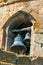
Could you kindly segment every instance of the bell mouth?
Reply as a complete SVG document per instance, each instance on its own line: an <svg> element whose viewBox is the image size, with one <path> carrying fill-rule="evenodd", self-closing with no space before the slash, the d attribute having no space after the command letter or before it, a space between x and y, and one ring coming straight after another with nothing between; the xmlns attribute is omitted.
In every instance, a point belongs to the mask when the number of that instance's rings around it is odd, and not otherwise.
<svg viewBox="0 0 43 65"><path fill-rule="evenodd" d="M23 42L30 43L30 39L24 39Z"/></svg>
<svg viewBox="0 0 43 65"><path fill-rule="evenodd" d="M27 49L27 48L23 46L14 46L10 48L11 51L17 53L20 51L21 53L23 50L23 54Z"/></svg>

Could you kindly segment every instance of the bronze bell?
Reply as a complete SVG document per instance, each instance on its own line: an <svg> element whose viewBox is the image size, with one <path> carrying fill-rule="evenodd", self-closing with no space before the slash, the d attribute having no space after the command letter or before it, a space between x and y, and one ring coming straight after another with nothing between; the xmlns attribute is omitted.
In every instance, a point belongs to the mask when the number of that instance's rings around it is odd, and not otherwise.
<svg viewBox="0 0 43 65"><path fill-rule="evenodd" d="M26 50L26 48L24 44L23 43L22 38L20 34L19 34L15 37L14 42L11 46L11 49L13 52L20 53L22 52L23 54Z"/></svg>
<svg viewBox="0 0 43 65"><path fill-rule="evenodd" d="M23 41L25 42L30 41L30 36L29 32L27 32Z"/></svg>

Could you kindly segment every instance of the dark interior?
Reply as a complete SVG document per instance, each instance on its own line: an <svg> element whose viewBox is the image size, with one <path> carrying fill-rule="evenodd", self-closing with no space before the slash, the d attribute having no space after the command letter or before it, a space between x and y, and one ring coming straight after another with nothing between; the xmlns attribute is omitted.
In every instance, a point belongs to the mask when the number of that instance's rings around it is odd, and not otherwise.
<svg viewBox="0 0 43 65"><path fill-rule="evenodd" d="M24 39L27 32L30 34L30 38L31 38L31 26L32 26L32 23L31 20L29 19L29 15L23 12L19 12L19 13L17 13L17 15L16 14L13 21L12 24L10 25L9 30L11 32L11 34L9 33L10 36L9 37L10 37L10 39L9 40L10 42L9 42L9 46L11 46L14 43L14 40L17 35L17 34L20 34L22 37ZM26 46L27 49L26 52L24 52L27 55L30 53L30 41L31 41L31 39L26 42L23 41L24 45ZM11 36L13 36L11 37ZM12 35L13 34L13 35ZM11 40L10 39L11 39Z"/></svg>
<svg viewBox="0 0 43 65"><path fill-rule="evenodd" d="M31 29L27 30L25 30L21 31L23 30L19 31L13 31L14 36L15 34L14 38L18 35L16 34L20 34L22 37L24 39L27 32L29 32L30 36L31 34ZM30 29L32 24L30 23L23 23L21 24L20 25L13 28L11 29L14 30L19 30L25 28L29 29L27 28L30 27ZM30 40L29 40L26 42L23 41L23 42L27 49L26 52L24 52L27 56L30 52Z"/></svg>

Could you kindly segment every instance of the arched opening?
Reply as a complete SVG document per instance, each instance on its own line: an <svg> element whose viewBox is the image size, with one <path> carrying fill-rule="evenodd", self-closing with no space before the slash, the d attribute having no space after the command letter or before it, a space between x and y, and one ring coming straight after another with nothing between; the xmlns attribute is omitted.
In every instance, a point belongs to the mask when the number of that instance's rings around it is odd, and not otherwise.
<svg viewBox="0 0 43 65"><path fill-rule="evenodd" d="M23 39L24 40L26 36L27 32L28 33L30 34L30 38L29 43L27 40L27 43L23 41L23 43L26 47L27 49L25 53L25 54L29 54L30 52L31 40L31 32L32 32L31 28L33 24L31 20L35 20L31 15L23 11L20 11L16 13L13 17L12 19L11 17L11 21L10 19L6 25L5 25L7 33L6 31L7 36L6 34L7 38L6 39L7 42L4 44L7 44L7 50L10 50L11 52L10 48L11 46L14 42L14 40L18 33L19 34L20 34Z"/></svg>

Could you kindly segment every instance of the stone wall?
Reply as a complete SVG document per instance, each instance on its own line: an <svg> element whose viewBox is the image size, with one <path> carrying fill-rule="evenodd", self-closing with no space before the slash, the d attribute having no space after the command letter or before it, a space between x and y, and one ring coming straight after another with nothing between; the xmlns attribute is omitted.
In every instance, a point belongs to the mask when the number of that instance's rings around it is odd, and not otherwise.
<svg viewBox="0 0 43 65"><path fill-rule="evenodd" d="M0 50L0 65L16 65L15 61L17 58L17 55L11 52L7 51L7 52ZM18 65L38 65L36 64L41 65L42 65L42 61L43 57L37 57L37 58L24 55L25 56L21 55L19 56L18 57L19 57L18 60Z"/></svg>
<svg viewBox="0 0 43 65"><path fill-rule="evenodd" d="M7 21L13 14L16 13L17 11L20 11L20 10L22 11L23 10L23 11L29 12L30 10L34 10L36 14L37 13L38 16L41 19L41 22L43 22L43 5L42 5L42 1L41 0L39 1L39 0L36 1L27 1L27 2L24 1L24 2L21 1L21 2L15 2L11 0L11 1L8 0L8 2L6 2L6 4L3 2L3 4L1 5L1 4L0 4L0 29L1 29L1 27L3 27L5 25L6 22L5 21ZM3 33L0 32L0 45L3 42L1 41L3 37L2 37L3 36ZM8 3L13 2L12 4L8 4ZM0 1L0 3L2 3L2 1ZM32 15L37 16L35 14ZM2 5L4 5L2 6ZM38 21L38 19L37 20ZM36 24L37 25L37 24ZM0 30L1 31L1 30Z"/></svg>
<svg viewBox="0 0 43 65"><path fill-rule="evenodd" d="M2 48L3 44L5 38L3 36L7 35L5 33L6 32L6 29L5 28L3 28L4 25L6 25L7 22L11 16L12 17L15 13L19 11L25 11L25 12L29 12L30 13L31 12L31 15L33 15L33 17L35 17L35 19L36 19L37 23L34 25L34 28L35 28L35 32L38 31L40 32L41 31L43 33L43 3L42 0L37 0L35 1L35 0L31 0L31 1L29 1L27 0L27 1L22 1L22 0L21 1L17 1L17 0L8 0L6 3L5 2L3 2L3 0L0 0L0 48ZM15 65L15 64L10 63L13 60L13 58L15 58L15 56L12 54L13 57L10 56L11 55L11 52L9 56L9 53L7 54L7 51L5 55L5 52L4 52L4 55L3 52L0 52L0 54L2 53L2 56L0 57L0 60L1 62L0 62L0 65L4 64L3 65L10 65L10 64ZM29 59L29 57L25 57L23 56L23 57L20 57L20 61L22 62L19 65L26 65L27 64L27 65L30 65L30 61L28 60ZM40 58L40 59L38 58L38 60L36 59L36 60L33 58L34 60L33 61L31 60L31 65L37 65L40 64L41 65L41 61L43 60ZM39 53L38 50L40 50L39 46L40 47L40 45L37 44L35 44L35 46L34 46L34 50L37 50L34 52L33 57L34 55L39 55ZM40 56L42 56L43 57L43 54L41 53ZM38 39L40 36L39 36L35 34L36 36L38 36ZM36 41L38 40L36 39L37 37L35 37ZM7 58L7 60L5 61L5 59ZM33 10L33 12L30 11ZM41 24L38 23L41 22ZM12 59L12 60L9 60L9 59ZM38 14L36 15L36 14ZM37 16L37 15L39 15ZM42 35L43 36L43 34ZM23 60L25 60L23 61ZM42 37L41 37L42 38ZM7 55L6 55L7 54ZM8 56L7 55L8 55ZM2 57L3 56L3 57ZM5 57L6 56L6 57ZM9 58L10 57L10 58ZM9 58L9 59L8 59ZM21 59L22 58L22 59ZM4 60L3 59L4 59ZM7 60L8 60L8 61ZM7 61L7 62L6 61ZM40 62L39 62L40 61ZM37 63L38 62L38 63Z"/></svg>
<svg viewBox="0 0 43 65"><path fill-rule="evenodd" d="M38 23L36 23L34 26L38 28L39 26L42 26L43 27L43 5L42 4L43 3L42 0L37 0L37 1L29 1L27 0L27 1L19 1L19 2L17 0L16 1L13 1L13 0L10 1L9 0L5 3L6 2L0 1L0 48L2 47L3 44L3 39L4 38L3 35L5 35L4 31L3 31L3 29L6 30L3 27L7 23L7 21L9 18L12 17L15 13L19 11L25 11L25 12L29 12L29 13L34 17L34 16ZM33 10L34 12L30 13L31 10ZM42 24L39 24L40 21ZM36 15L36 14L38 14ZM37 15L39 15L37 16ZM39 20L39 19L41 19ZM39 29L41 29L39 28ZM37 29L36 30L37 31ZM34 14L35 13L35 14Z"/></svg>
<svg viewBox="0 0 43 65"><path fill-rule="evenodd" d="M2 51L0 49L0 64L3 65L16 65L15 60L16 62L17 56L17 55L11 52L7 51L8 52ZM30 61L31 62L29 57L25 56L26 55L22 56L23 55L19 56L18 57L18 61L17 59L18 65L30 65Z"/></svg>

